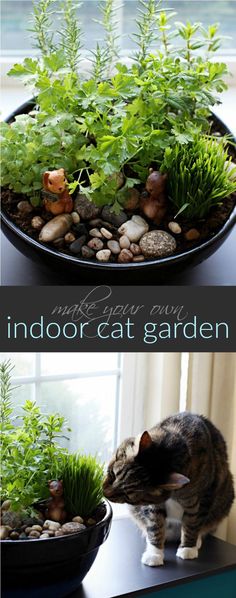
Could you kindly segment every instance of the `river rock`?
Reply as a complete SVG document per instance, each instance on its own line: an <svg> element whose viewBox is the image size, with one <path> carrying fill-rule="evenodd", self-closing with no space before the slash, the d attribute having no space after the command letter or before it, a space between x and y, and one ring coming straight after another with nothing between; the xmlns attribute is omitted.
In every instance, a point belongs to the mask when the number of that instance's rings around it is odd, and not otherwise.
<svg viewBox="0 0 236 598"><path fill-rule="evenodd" d="M73 222L72 218L70 214L63 214L56 216L46 223L41 230L39 236L39 240L43 242L51 242L59 238L64 236L70 229Z"/></svg>
<svg viewBox="0 0 236 598"><path fill-rule="evenodd" d="M96 238L102 238L102 234L100 230L98 228L94 228L89 231L89 235Z"/></svg>
<svg viewBox="0 0 236 598"><path fill-rule="evenodd" d="M133 261L133 256L132 252L128 249L122 249L119 255L118 256L118 262L121 263L128 263L132 261Z"/></svg>
<svg viewBox="0 0 236 598"><path fill-rule="evenodd" d="M84 523L84 521L82 517L80 516L75 516L72 520L72 522L76 522L82 524Z"/></svg>
<svg viewBox="0 0 236 598"><path fill-rule="evenodd" d="M184 235L187 241L194 241L199 239L200 235L199 231L197 229L193 228L191 229L189 229Z"/></svg>
<svg viewBox="0 0 236 598"><path fill-rule="evenodd" d="M1 506L1 511L5 511L9 510L11 505L11 501L8 499L4 501L3 502Z"/></svg>
<svg viewBox="0 0 236 598"><path fill-rule="evenodd" d="M88 243L87 244L89 248L95 251L98 251L103 249L104 245L103 241L101 239L97 238L93 237L95 238L90 239Z"/></svg>
<svg viewBox="0 0 236 598"><path fill-rule="evenodd" d="M111 251L108 249L102 249L96 253L96 257L98 261L103 262L108 262L110 258L111 254Z"/></svg>
<svg viewBox="0 0 236 598"><path fill-rule="evenodd" d="M129 249L130 245L130 241L126 235L122 235L119 240L119 242L121 249Z"/></svg>
<svg viewBox="0 0 236 598"><path fill-rule="evenodd" d="M66 244L72 244L76 239L75 235L71 232L70 232L66 233L66 234L64 238Z"/></svg>
<svg viewBox="0 0 236 598"><path fill-rule="evenodd" d="M9 526L0 526L0 540L4 540L9 536L9 532L11 532L11 527Z"/></svg>
<svg viewBox="0 0 236 598"><path fill-rule="evenodd" d="M76 255L80 253L82 246L85 244L86 240L86 236L84 235L74 241L69 247L70 251L74 254Z"/></svg>
<svg viewBox="0 0 236 598"><path fill-rule="evenodd" d="M2 525L6 526L10 526L12 528L18 528L21 526L22 522L21 516L16 513L16 512L11 511L7 510L9 511L4 511L2 514L1 521Z"/></svg>
<svg viewBox="0 0 236 598"><path fill-rule="evenodd" d="M160 230L154 230L147 233L141 238L140 242L140 246L142 253L145 257L151 258L160 257L165 257L172 254L176 248L176 242L174 238L168 233L164 231Z"/></svg>
<svg viewBox="0 0 236 598"><path fill-rule="evenodd" d="M31 530L31 531L28 536L30 538L39 539L40 537L40 532L39 532L36 530Z"/></svg>
<svg viewBox="0 0 236 598"><path fill-rule="evenodd" d="M147 222L141 217L137 215L134 215L131 219L124 223L118 230L118 232L122 235L126 235L130 241L135 243L140 240L141 237L149 230L149 226Z"/></svg>
<svg viewBox="0 0 236 598"><path fill-rule="evenodd" d="M182 230L180 226L177 222L173 221L172 221L168 223L168 227L171 232L175 234L179 234L183 231Z"/></svg>
<svg viewBox="0 0 236 598"><path fill-rule="evenodd" d="M121 211L118 215L113 211L111 206L104 206L103 210L102 211L102 218L116 227L120 227L122 224L126 222L128 218L125 212Z"/></svg>
<svg viewBox="0 0 236 598"><path fill-rule="evenodd" d="M34 216L31 221L31 226L36 230L41 230L43 226L45 223L43 219L39 216Z"/></svg>
<svg viewBox="0 0 236 598"><path fill-rule="evenodd" d="M80 215L76 212L72 212L71 215L72 219L74 224L79 224L80 222Z"/></svg>
<svg viewBox="0 0 236 598"><path fill-rule="evenodd" d="M114 240L111 240L107 242L107 246L113 254L117 255L119 254L121 249L119 244L118 241Z"/></svg>
<svg viewBox="0 0 236 598"><path fill-rule="evenodd" d="M81 253L84 258L89 259L93 258L95 254L95 251L86 245L84 245L81 250Z"/></svg>
<svg viewBox="0 0 236 598"><path fill-rule="evenodd" d="M137 255L133 257L133 262L143 262L145 260L144 255L140 254L141 255Z"/></svg>
<svg viewBox="0 0 236 598"><path fill-rule="evenodd" d="M130 248L130 252L131 250L132 254L136 256L137 255L141 254L141 250L139 245L135 243L131 243Z"/></svg>
<svg viewBox="0 0 236 598"><path fill-rule="evenodd" d="M90 220L97 217L100 213L101 212L101 208L96 206L93 202L92 202L84 195L80 193L78 193L75 199L74 204L74 209L80 216L83 220Z"/></svg>
<svg viewBox="0 0 236 598"><path fill-rule="evenodd" d="M83 524L73 521L72 522L66 523L62 525L61 530L63 532L63 536L64 535L75 533L83 530L87 528Z"/></svg>
<svg viewBox="0 0 236 598"><path fill-rule="evenodd" d="M54 532L60 529L61 526L59 522L57 522L50 520L45 520L44 524L43 525L43 529L45 530L49 530Z"/></svg>
<svg viewBox="0 0 236 598"><path fill-rule="evenodd" d="M135 188L133 188L128 190L128 195L125 204L125 209L129 211L133 211L138 207L140 198L140 194L138 190Z"/></svg>
<svg viewBox="0 0 236 598"><path fill-rule="evenodd" d="M14 531L10 532L10 538L13 540L18 540L20 535L17 531L13 530Z"/></svg>
<svg viewBox="0 0 236 598"><path fill-rule="evenodd" d="M19 211L20 212L25 215L29 214L33 211L33 207L32 206L28 201L24 200L22 201L21 201L17 204L17 208Z"/></svg>
<svg viewBox="0 0 236 598"><path fill-rule="evenodd" d="M103 237L109 240L111 240L113 235L112 234L110 231L103 227L100 230L101 233Z"/></svg>

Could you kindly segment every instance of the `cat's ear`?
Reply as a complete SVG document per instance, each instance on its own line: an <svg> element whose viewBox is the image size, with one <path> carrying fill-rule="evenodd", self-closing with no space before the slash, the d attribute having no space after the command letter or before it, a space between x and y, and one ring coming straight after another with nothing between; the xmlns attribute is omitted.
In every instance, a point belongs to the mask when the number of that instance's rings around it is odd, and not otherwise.
<svg viewBox="0 0 236 598"><path fill-rule="evenodd" d="M182 474L174 472L175 473L170 473L167 480L165 484L160 485L159 488L169 491L176 490L180 489L183 486L189 483L190 481L191 480Z"/></svg>
<svg viewBox="0 0 236 598"><path fill-rule="evenodd" d="M153 442L151 437L148 431L144 431L141 436L139 442L139 447L138 451L139 455L141 453L145 450L151 447Z"/></svg>

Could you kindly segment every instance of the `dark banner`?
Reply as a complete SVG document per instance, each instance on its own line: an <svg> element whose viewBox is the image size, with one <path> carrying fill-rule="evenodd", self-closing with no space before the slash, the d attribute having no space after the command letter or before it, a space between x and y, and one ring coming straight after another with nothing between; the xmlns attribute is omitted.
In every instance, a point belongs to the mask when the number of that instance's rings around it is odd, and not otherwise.
<svg viewBox="0 0 236 598"><path fill-rule="evenodd" d="M0 324L1 330L0 351L142 351L236 351L235 317L236 289L231 287L113 287L102 285L83 287L1 287L1 309Z"/></svg>

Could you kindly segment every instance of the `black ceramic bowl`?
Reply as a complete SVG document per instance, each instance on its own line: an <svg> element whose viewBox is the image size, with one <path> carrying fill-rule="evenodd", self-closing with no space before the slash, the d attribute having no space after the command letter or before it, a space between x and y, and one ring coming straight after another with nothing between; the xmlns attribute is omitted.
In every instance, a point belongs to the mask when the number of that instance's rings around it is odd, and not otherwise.
<svg viewBox="0 0 236 598"><path fill-rule="evenodd" d="M89 282L110 282L114 284L138 282L145 282L148 274L150 278L153 274L153 282L157 283L164 278L168 282L168 274L175 273L182 270L188 266L194 266L200 263L216 251L227 238L236 221L236 205L228 218L220 230L212 237L199 243L191 249L174 254L168 257L149 260L145 260L144 262L123 264L113 263L103 263L85 259L61 253L52 247L47 246L31 238L18 228L10 219L4 210L2 213L3 231L16 248L28 257L37 260L41 259L47 262L50 267L59 271L78 275L80 274ZM35 101L31 100L22 105L7 118L5 122L11 122L16 115L27 113L32 109ZM213 115L215 121L223 132L233 138L232 133L219 118Z"/></svg>
<svg viewBox="0 0 236 598"><path fill-rule="evenodd" d="M94 562L100 546L107 538L111 527L112 511L110 504L104 500L104 515L101 521L95 525L75 534L42 540L7 540L1 541L2 564L2 598L49 598L63 598L78 588L82 581Z"/></svg>

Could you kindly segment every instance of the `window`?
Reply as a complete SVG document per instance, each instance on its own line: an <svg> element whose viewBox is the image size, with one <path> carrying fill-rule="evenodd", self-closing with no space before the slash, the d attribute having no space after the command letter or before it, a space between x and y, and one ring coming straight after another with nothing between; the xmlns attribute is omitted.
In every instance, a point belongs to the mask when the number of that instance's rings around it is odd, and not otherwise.
<svg viewBox="0 0 236 598"><path fill-rule="evenodd" d="M202 0L163 0L163 7L174 9L178 14L177 19L185 21L190 18L193 21L201 21L205 25L214 22L221 22L221 34L230 37L223 42L223 51L230 55L236 48L236 5L235 0L209 0L207 3ZM32 50L32 41L30 32L28 31L30 27L30 16L32 9L32 0L2 0L2 44L3 54L9 56L13 54L17 55L24 54ZM124 51L132 47L133 43L130 39L130 32L134 31L138 5L137 0L124 0L123 5L120 0L116 0L118 21L118 33L120 40L120 45ZM79 17L85 34L84 39L84 43L85 47L91 49L102 34L101 27L93 20L99 18L98 2L94 0L85 0L79 10Z"/></svg>
<svg viewBox="0 0 236 598"><path fill-rule="evenodd" d="M26 399L35 400L45 413L58 412L64 416L72 430L68 440L63 441L64 445L72 452L79 449L87 453L96 454L102 462L107 462L120 441L127 436L140 431L142 427L142 412L143 390L140 375L140 354L100 353L6 353L0 355L0 360L11 359L14 366L12 384L18 386L12 397L15 403L19 415L21 411L20 407Z"/></svg>

